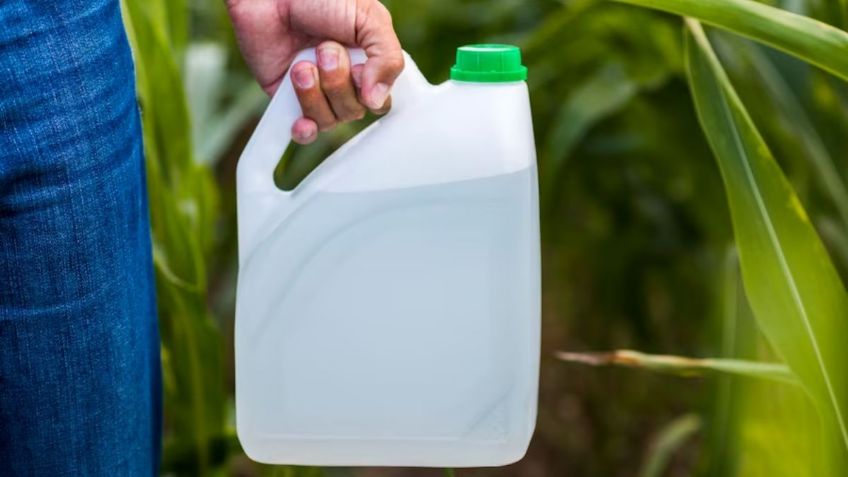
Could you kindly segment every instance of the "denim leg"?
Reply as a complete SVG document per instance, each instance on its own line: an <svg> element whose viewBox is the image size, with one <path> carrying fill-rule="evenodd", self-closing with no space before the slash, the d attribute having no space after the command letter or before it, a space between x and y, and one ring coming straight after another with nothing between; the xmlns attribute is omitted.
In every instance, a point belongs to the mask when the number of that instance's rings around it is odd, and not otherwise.
<svg viewBox="0 0 848 477"><path fill-rule="evenodd" d="M161 419L160 364L145 179L139 116L135 97L132 59L122 25L118 0L0 0L0 475L150 476L158 472Z"/></svg>

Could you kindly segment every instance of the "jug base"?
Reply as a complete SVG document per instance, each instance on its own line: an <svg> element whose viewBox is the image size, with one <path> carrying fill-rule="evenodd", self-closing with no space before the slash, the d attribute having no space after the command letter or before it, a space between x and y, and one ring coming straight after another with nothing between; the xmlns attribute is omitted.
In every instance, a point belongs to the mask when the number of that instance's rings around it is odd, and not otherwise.
<svg viewBox="0 0 848 477"><path fill-rule="evenodd" d="M500 442L470 442L459 439L353 439L312 438L307 440L291 438L262 438L256 439L240 437L240 441L247 456L260 463L283 465L326 466L393 466L416 467L493 467L509 465L523 459L529 444L529 439L517 439Z"/></svg>

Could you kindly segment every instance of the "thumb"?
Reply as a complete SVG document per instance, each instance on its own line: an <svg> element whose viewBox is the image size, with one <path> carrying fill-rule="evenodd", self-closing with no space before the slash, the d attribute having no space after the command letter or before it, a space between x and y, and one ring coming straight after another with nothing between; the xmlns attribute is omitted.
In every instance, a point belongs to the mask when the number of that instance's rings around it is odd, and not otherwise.
<svg viewBox="0 0 848 477"><path fill-rule="evenodd" d="M404 60L399 41L394 31L390 14L384 5L376 0L359 1L362 6L357 15L356 26L356 44L366 52L367 60L362 72L360 96L369 109L378 110L382 108L388 98L392 86L404 67Z"/></svg>

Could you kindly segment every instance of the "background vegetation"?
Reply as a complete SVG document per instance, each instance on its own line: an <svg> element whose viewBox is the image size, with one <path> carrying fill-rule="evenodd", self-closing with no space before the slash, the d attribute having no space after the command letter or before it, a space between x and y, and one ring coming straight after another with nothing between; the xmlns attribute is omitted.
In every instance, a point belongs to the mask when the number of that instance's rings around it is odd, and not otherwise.
<svg viewBox="0 0 848 477"><path fill-rule="evenodd" d="M848 139L848 33L848 4L843 0L783 0L766 5L746 0L626 0L633 5L597 0L386 0L402 43L432 83L445 81L456 45L485 41L521 44L528 67L542 190L543 264L543 354L538 428L526 458L507 468L456 470L458 476L837 476L846 474L848 399L848 303L843 282L848 276ZM143 115L163 345L167 421L162 473L176 475L397 476L440 475L441 470L276 468L253 464L242 455L233 428L232 327L236 270L234 164L267 99L252 81L237 51L221 0L124 0L125 19L136 57L139 99ZM322 136L317 145L289 150L280 169L279 184L291 187L364 124L352 124Z"/></svg>

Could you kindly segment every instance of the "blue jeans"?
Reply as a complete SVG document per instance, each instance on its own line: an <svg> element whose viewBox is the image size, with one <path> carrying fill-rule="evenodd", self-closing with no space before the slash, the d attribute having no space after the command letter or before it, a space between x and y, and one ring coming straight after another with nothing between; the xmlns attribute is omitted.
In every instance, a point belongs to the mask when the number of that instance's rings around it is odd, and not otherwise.
<svg viewBox="0 0 848 477"><path fill-rule="evenodd" d="M131 55L122 25L118 0L0 0L0 475L148 476L156 473L159 459L161 407L160 364L144 167Z"/></svg>

